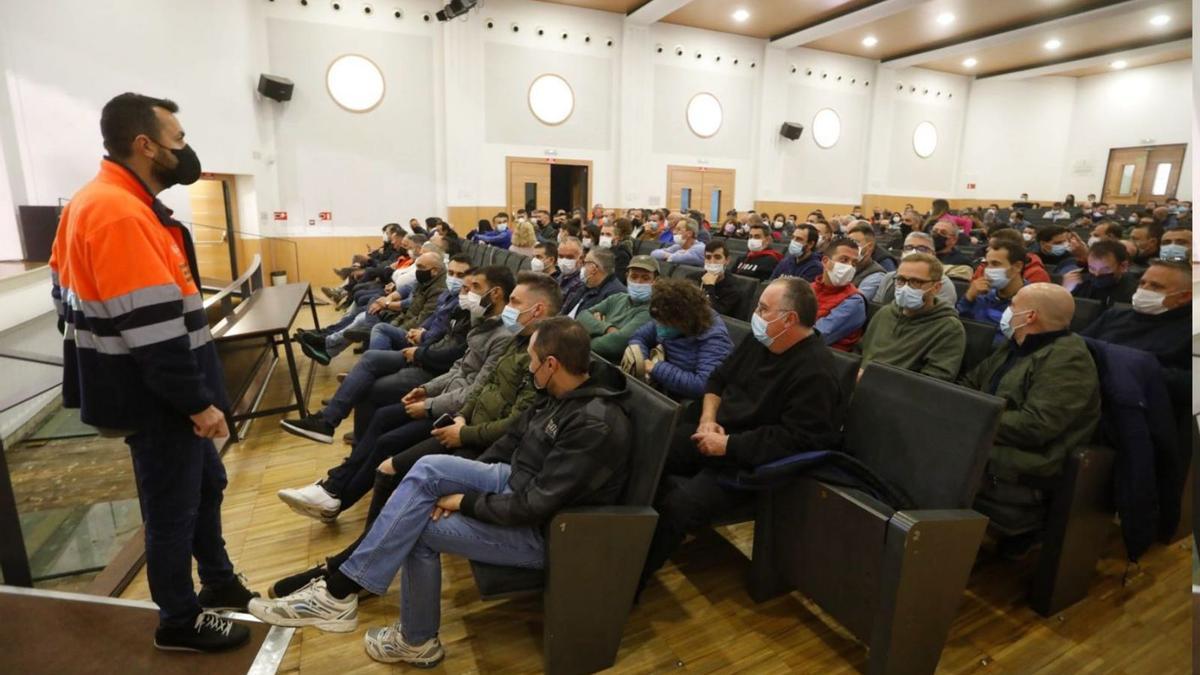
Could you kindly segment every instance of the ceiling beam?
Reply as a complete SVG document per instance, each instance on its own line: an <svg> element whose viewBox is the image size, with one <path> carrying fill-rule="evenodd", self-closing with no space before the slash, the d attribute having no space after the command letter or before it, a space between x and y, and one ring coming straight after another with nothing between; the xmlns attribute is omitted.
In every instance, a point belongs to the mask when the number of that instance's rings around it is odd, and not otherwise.
<svg viewBox="0 0 1200 675"><path fill-rule="evenodd" d="M902 68L916 66L933 61L950 58L993 47L1013 43L1034 34L1050 29L1074 26L1082 22L1097 20L1128 13L1159 4L1162 0L1129 0L1089 10L1060 16L1044 21L1029 24L1005 31L994 33L928 50L919 51L882 61L891 68Z"/></svg>
<svg viewBox="0 0 1200 675"><path fill-rule="evenodd" d="M980 80L988 79L997 80L1018 80L1036 77L1054 75L1065 72L1102 65L1107 65L1118 58L1125 60L1156 55L1162 53L1186 48L1190 49L1192 45L1192 37L1131 49L1124 49L1111 51L1082 58L1076 58L1046 65L1039 65L1015 70L976 77Z"/></svg>
<svg viewBox="0 0 1200 675"><path fill-rule="evenodd" d="M650 0L627 14L627 19L634 24L647 25L655 23L691 2L691 0Z"/></svg>
<svg viewBox="0 0 1200 675"><path fill-rule="evenodd" d="M803 45L829 36L883 19L921 4L928 0L883 0L859 9L850 11L830 19L796 29L788 33L772 37L769 46L787 49Z"/></svg>

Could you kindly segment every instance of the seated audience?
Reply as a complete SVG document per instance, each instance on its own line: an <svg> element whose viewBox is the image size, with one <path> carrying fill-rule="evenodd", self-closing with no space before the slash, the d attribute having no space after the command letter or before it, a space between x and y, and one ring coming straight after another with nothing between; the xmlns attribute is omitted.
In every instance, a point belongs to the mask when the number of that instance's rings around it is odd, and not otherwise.
<svg viewBox="0 0 1200 675"><path fill-rule="evenodd" d="M628 265L626 292L617 292L576 314L576 318L583 326L591 338L591 350L610 362L618 362L626 348L632 335L643 325L650 321L650 301L653 287L659 276L658 264L651 256L640 255L634 257Z"/></svg>
<svg viewBox="0 0 1200 675"><path fill-rule="evenodd" d="M628 266L634 254L634 244L628 239L631 226L627 218L619 218L610 223L606 222L600 229L600 236L598 246L609 249L614 253L614 270L617 278L625 279Z"/></svg>
<svg viewBox="0 0 1200 675"><path fill-rule="evenodd" d="M896 273L894 301L876 312L869 324L862 341L862 368L873 360L909 370L934 378L951 381L959 375L965 350L965 331L954 307L939 300L937 293L940 286L944 284L941 263L931 255L922 252L904 257Z"/></svg>
<svg viewBox="0 0 1200 675"><path fill-rule="evenodd" d="M1192 229L1176 228L1164 232L1160 240L1161 244L1159 258L1166 261L1179 262L1191 262L1192 236Z"/></svg>
<svg viewBox="0 0 1200 675"><path fill-rule="evenodd" d="M964 386L1003 398L1006 402L975 508L996 522L1011 529L1038 528L1044 519L1048 491L1037 481L1059 475L1069 451L1091 442L1100 417L1100 394L1097 370L1084 340L1068 330L1074 311L1074 300L1066 290L1053 284L1037 283L1023 288L1015 295L1001 322L1005 339L1002 347L970 371L961 382Z"/></svg>
<svg viewBox="0 0 1200 675"><path fill-rule="evenodd" d="M742 293L734 284L728 274L729 254L724 242L715 240L706 245L705 254L705 272L701 279L701 287L705 294L711 307L720 314L731 317L741 305Z"/></svg>
<svg viewBox="0 0 1200 675"><path fill-rule="evenodd" d="M954 222L947 220L938 220L933 226L931 231L934 242L935 255L942 264L947 276L952 278L969 279L972 272L972 260L965 254L956 248L959 244L960 229Z"/></svg>
<svg viewBox="0 0 1200 675"><path fill-rule="evenodd" d="M659 518L643 571L642 586L666 561L689 533L708 529L714 520L754 501L754 492L733 490L722 485L721 478L734 470L753 468L796 453L839 447L841 425L848 393L842 392L831 352L813 330L818 304L809 283L799 278L785 278L771 282L761 296L751 321L755 340L746 339L708 379L702 406L688 406L674 433L656 502Z"/></svg>
<svg viewBox="0 0 1200 675"><path fill-rule="evenodd" d="M561 280L561 272L557 265L559 248L554 242L541 242L534 247L534 251L530 261L530 270L534 272L546 274L557 282Z"/></svg>
<svg viewBox="0 0 1200 675"><path fill-rule="evenodd" d="M459 295L465 278L470 268L470 256L459 254L450 258L446 265L445 290L437 299L434 311L417 327L406 330L388 323L377 323L372 327L367 349L388 350L402 350L411 348L415 351L417 347L423 344L428 345L440 340L446 333L452 313L459 309Z"/></svg>
<svg viewBox="0 0 1200 675"><path fill-rule="evenodd" d="M1086 247L1081 245L1077 236L1064 227L1057 225L1050 225L1042 228L1037 235L1037 253L1049 273L1062 275L1074 270L1081 269L1086 261L1080 261L1078 253L1086 253ZM1077 250L1073 250L1074 244Z"/></svg>
<svg viewBox="0 0 1200 675"><path fill-rule="evenodd" d="M1050 275L1046 270L1039 256L1035 253L1027 252L1025 256L1025 263L1022 269L1022 275L1027 283L1039 283L1051 281ZM1026 243L1021 235L1015 230L1008 228L993 232L989 239L1002 239L1010 241L1024 248ZM987 266L986 261L982 261L974 269L972 281L983 276Z"/></svg>
<svg viewBox="0 0 1200 675"><path fill-rule="evenodd" d="M866 320L866 300L851 281L855 272L854 263L858 257L857 245L852 239L844 238L834 241L827 249L822 277L811 285L817 301L817 318L814 327L825 344L842 351L850 351L861 338Z"/></svg>
<svg viewBox="0 0 1200 675"><path fill-rule="evenodd" d="M1042 215L1042 219L1055 221L1060 220L1069 220L1071 217L1070 212L1065 209L1062 202L1055 202L1052 208L1046 211Z"/></svg>
<svg viewBox="0 0 1200 675"><path fill-rule="evenodd" d="M769 228L758 220L758 216L751 216L746 243L747 253L734 269L734 273L754 278L760 281L768 280L778 264L783 258L783 254L771 248L772 239Z"/></svg>
<svg viewBox="0 0 1200 675"><path fill-rule="evenodd" d="M855 273L853 282L866 299L874 296L887 270L874 259L875 247L875 232L871 225L865 221L859 221L850 228L847 236L858 244L859 259L855 263Z"/></svg>
<svg viewBox="0 0 1200 675"><path fill-rule="evenodd" d="M1025 284L1022 274L1026 253L1025 249L1011 241L1000 239L992 239L985 256L985 273L980 278L973 280L957 304L957 309L961 317L1001 327L1000 321L1005 314L1012 299ZM998 330L997 343L1005 339L1003 332Z"/></svg>
<svg viewBox="0 0 1200 675"><path fill-rule="evenodd" d="M933 255L933 239L928 233L918 231L909 233L903 243L901 263L905 259L917 254ZM893 303L895 295L895 282L896 272L888 272L882 279L872 301L883 304ZM951 279L943 274L940 286L936 287L935 295L940 301L954 308L957 301L957 291Z"/></svg>
<svg viewBox="0 0 1200 675"><path fill-rule="evenodd" d="M800 224L794 229L792 239L789 245L787 256L778 262L771 273L771 279L787 276L802 278L811 282L817 280L822 274L824 269L822 249L823 245L818 243L821 237L816 226L805 224ZM825 225L827 231L829 226Z"/></svg>
<svg viewBox="0 0 1200 675"><path fill-rule="evenodd" d="M583 265L583 251L581 241L574 237L565 237L558 245L556 265L560 273L558 279L564 300L568 299L584 284L582 271Z"/></svg>
<svg viewBox="0 0 1200 675"><path fill-rule="evenodd" d="M643 377L652 385L677 399L698 399L703 396L709 376L734 349L725 323L705 301L704 292L684 279L663 279L655 284L651 297L649 313L652 320L642 325L630 339L626 354L631 359L630 372ZM661 361L650 358L657 347L663 352Z"/></svg>
<svg viewBox="0 0 1200 675"><path fill-rule="evenodd" d="M703 266L704 252L704 243L698 241L699 224L695 219L687 218L678 221L673 230L674 234L673 242L670 246L651 251L651 256L658 260L669 262L675 264L693 265L698 267Z"/></svg>
<svg viewBox="0 0 1200 675"><path fill-rule="evenodd" d="M535 244L539 241L537 225L538 225L538 220L520 220L516 224L512 231L511 245L508 249L530 257L533 252ZM538 214L543 213L539 211Z"/></svg>
<svg viewBox="0 0 1200 675"><path fill-rule="evenodd" d="M249 611L267 623L347 632L356 629L358 591L365 590L383 596L397 573L402 570L402 614L393 626L368 630L364 638L368 655L377 661L432 667L442 661L445 653L438 639L441 598L441 552L496 564L541 568L546 558L543 528L559 510L572 506L616 504L628 478L632 429L619 401L627 389L622 375L609 365L590 363L587 335L576 322L554 318L541 324L528 345L533 385L549 394L524 413L517 423L476 461L442 455L423 458L408 472L354 553L334 573L282 599L251 602Z"/></svg>
<svg viewBox="0 0 1200 675"><path fill-rule="evenodd" d="M477 241L501 248L506 249L510 248L512 240L512 233L509 227L509 217L507 213L499 212L494 216L491 224L493 228L489 231L481 231L467 235Z"/></svg>
<svg viewBox="0 0 1200 675"><path fill-rule="evenodd" d="M578 285L563 301L563 313L573 318L580 312L589 309L612 294L626 292L626 287L616 277L614 272L615 260L611 250L596 248L587 253L580 273L583 283Z"/></svg>
<svg viewBox="0 0 1200 675"><path fill-rule="evenodd" d="M1159 257L1159 248L1164 232L1161 226L1151 219L1144 218L1138 221L1130 233L1130 241L1133 248L1131 259L1131 266L1137 268L1144 269L1148 267L1150 260Z"/></svg>
<svg viewBox="0 0 1200 675"><path fill-rule="evenodd" d="M1116 241L1120 241L1123 236L1123 229L1119 224L1109 221L1101 221L1093 227L1089 237L1088 244L1090 246L1100 240L1105 239Z"/></svg>
<svg viewBox="0 0 1200 675"><path fill-rule="evenodd" d="M1129 272L1129 253L1121 242L1108 239L1102 239L1091 246L1088 256L1088 270L1086 274L1081 270L1074 270L1064 275L1061 283L1074 297L1096 300L1106 307L1110 306L1114 303L1129 303L1138 286L1138 275Z"/></svg>

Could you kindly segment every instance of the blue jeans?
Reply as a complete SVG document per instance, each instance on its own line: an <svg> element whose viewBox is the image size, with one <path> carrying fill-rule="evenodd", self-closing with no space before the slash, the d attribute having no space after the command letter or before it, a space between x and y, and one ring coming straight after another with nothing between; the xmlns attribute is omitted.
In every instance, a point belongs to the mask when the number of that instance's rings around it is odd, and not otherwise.
<svg viewBox="0 0 1200 675"><path fill-rule="evenodd" d="M378 314L372 314L364 311L353 318L349 325L328 334L325 339L326 351L330 357L336 356L349 346L350 342L344 335L345 331L353 329L369 330L381 322Z"/></svg>
<svg viewBox="0 0 1200 675"><path fill-rule="evenodd" d="M351 369L330 400L329 404L323 408L319 414L326 422L335 427L348 416L353 409L370 390L378 379L404 369L408 364L401 353L393 351L368 350Z"/></svg>
<svg viewBox="0 0 1200 675"><path fill-rule="evenodd" d="M360 314L364 313L366 308L370 303L363 304L353 303L338 321L325 327L326 334L343 330L350 325Z"/></svg>
<svg viewBox="0 0 1200 675"><path fill-rule="evenodd" d="M376 469L384 459L400 453L430 437L433 421L428 419L413 419L407 414L404 404L397 403L379 408L373 416L364 435L357 437L351 452L339 465L331 469L321 484L327 491L341 500L340 510L345 511L354 505L361 497L369 492L374 484Z"/></svg>
<svg viewBox="0 0 1200 675"><path fill-rule="evenodd" d="M412 346L406 336L407 330L391 324L381 322L372 327L367 350L389 350L398 351Z"/></svg>
<svg viewBox="0 0 1200 675"><path fill-rule="evenodd" d="M502 463L483 463L450 455L432 455L420 459L403 479L354 553L340 568L340 572L371 592L383 596L398 570L403 569L401 584L401 621L403 637L408 644L420 644L436 636L440 624L441 578L440 553L451 553L472 560L494 564L539 569L544 566L545 542L539 527L492 525L456 513L437 521L430 519L432 509L441 496L469 491L509 493L510 466Z"/></svg>
<svg viewBox="0 0 1200 675"><path fill-rule="evenodd" d="M220 510L227 479L223 465L212 441L195 436L189 428L166 430L150 427L124 439L130 448L145 531L146 568L152 598L159 607L159 621L162 626L191 627L200 611L192 580L192 558L196 559L201 584L222 584L234 578L234 571L223 541Z"/></svg>

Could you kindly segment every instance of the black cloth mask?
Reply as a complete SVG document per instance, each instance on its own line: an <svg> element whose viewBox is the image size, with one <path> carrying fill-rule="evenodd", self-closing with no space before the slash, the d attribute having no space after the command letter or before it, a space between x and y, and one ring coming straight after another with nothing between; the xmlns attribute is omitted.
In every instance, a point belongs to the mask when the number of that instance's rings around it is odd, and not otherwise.
<svg viewBox="0 0 1200 675"><path fill-rule="evenodd" d="M201 174L201 164L195 152L188 144L178 149L172 149L161 146L165 150L173 155L177 161L175 167L169 167L154 159L153 172L157 180L163 185L164 189L177 184L182 185L191 185L199 179Z"/></svg>

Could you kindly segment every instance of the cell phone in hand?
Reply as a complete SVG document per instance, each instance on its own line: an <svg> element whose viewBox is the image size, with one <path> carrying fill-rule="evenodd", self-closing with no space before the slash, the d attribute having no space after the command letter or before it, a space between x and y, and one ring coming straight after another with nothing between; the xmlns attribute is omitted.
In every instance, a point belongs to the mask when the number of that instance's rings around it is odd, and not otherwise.
<svg viewBox="0 0 1200 675"><path fill-rule="evenodd" d="M433 424L433 428L442 428L450 426L454 424L454 418L447 413L439 417Z"/></svg>

